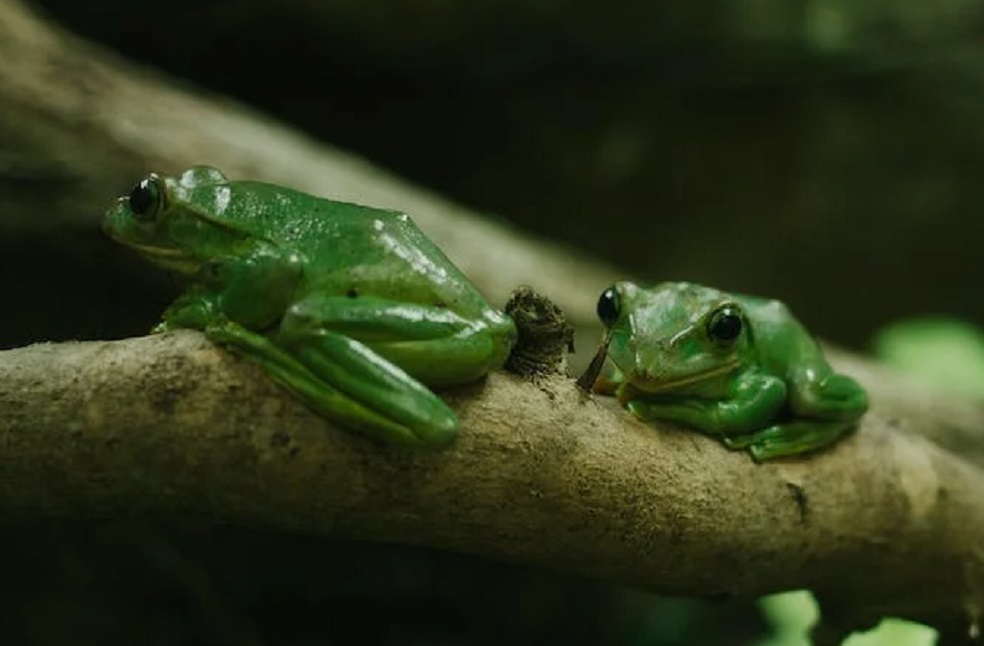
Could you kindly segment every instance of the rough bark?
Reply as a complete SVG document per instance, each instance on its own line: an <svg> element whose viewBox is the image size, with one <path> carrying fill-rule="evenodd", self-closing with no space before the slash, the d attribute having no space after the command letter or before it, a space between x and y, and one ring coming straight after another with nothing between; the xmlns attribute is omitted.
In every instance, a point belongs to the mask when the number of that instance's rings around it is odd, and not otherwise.
<svg viewBox="0 0 984 646"><path fill-rule="evenodd" d="M0 508L9 521L43 514L75 517L205 518L312 533L445 548L646 586L658 591L716 598L755 595L788 588L811 587L824 605L825 619L840 631L865 625L885 614L922 619L957 637L978 623L984 583L984 477L980 453L958 455L919 434L920 430L945 427L950 438L969 437L979 430L981 411L972 406L938 403L923 411L929 398L884 375L874 380L861 364L853 371L871 387L875 405L856 434L829 450L808 458L755 465L746 454L728 451L712 439L665 425L647 425L632 419L610 401L585 396L564 376L527 381L499 372L483 383L447 394L463 420L459 438L446 450L424 451L386 447L332 427L269 382L258 370L210 346L196 333L188 332L123 341L36 345L0 353Z"/></svg>
<svg viewBox="0 0 984 646"><path fill-rule="evenodd" d="M203 517L303 532L426 545L555 568L671 592L710 597L746 596L801 586L815 590L834 634L893 615L927 621L958 642L977 634L984 601L984 410L913 388L863 361L840 356L840 362L870 388L875 406L857 433L828 451L803 459L756 465L743 453L729 452L711 439L667 425L638 423L613 404L584 396L564 376L527 381L504 374L447 394L463 419L460 437L449 449L425 453L384 447L335 429L268 382L257 370L220 352L191 332L110 343L36 345L0 354L0 511L10 522L39 514L79 517ZM591 322L595 295L614 275L612 269L526 239L225 101L187 93L40 22L11 0L0 0L0 128L8 157L0 170L6 200L0 231L48 231L56 227L94 228L101 206L137 168L176 169L205 160L235 175L265 178L327 195L408 210L485 291L500 301L518 284L531 283L560 305L576 325Z"/></svg>

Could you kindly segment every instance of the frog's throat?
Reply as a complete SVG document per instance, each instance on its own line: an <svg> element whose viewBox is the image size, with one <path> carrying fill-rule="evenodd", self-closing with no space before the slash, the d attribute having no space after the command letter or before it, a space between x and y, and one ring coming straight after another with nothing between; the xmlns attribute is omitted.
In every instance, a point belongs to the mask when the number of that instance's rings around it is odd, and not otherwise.
<svg viewBox="0 0 984 646"><path fill-rule="evenodd" d="M637 383L633 383L634 388L645 393L655 394L678 390L692 384L706 381L726 374L733 371L738 367L740 362L738 358L734 359L713 368L691 374L681 378L670 381L664 381L653 384L643 382L643 386Z"/></svg>
<svg viewBox="0 0 984 646"><path fill-rule="evenodd" d="M125 244L141 254L154 263L167 269L186 274L193 274L200 269L202 262L180 249L139 244L127 241Z"/></svg>

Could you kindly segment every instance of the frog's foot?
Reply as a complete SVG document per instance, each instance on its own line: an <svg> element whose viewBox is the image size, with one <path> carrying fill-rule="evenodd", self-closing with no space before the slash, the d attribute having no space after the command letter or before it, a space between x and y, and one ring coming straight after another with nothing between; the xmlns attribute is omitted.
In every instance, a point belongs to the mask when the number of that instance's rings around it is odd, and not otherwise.
<svg viewBox="0 0 984 646"><path fill-rule="evenodd" d="M215 294L203 293L199 290L194 289L180 296L166 309L160 322L152 328L151 333L156 334L178 329L193 329L204 330L212 321L223 318L218 312Z"/></svg>
<svg viewBox="0 0 984 646"><path fill-rule="evenodd" d="M807 382L803 387L792 389L790 402L793 413L799 416L828 420L849 421L858 419L868 408L868 399L865 389L856 381L847 375L831 373L825 379Z"/></svg>
<svg viewBox="0 0 984 646"><path fill-rule="evenodd" d="M263 367L273 379L302 399L309 406L326 417L380 439L407 444L444 444L452 438L458 426L457 417L443 401L400 369L386 361L358 342L336 334L324 334L320 340L294 354L286 352L266 337L255 333L235 323L223 322L206 328L207 337Z"/></svg>
<svg viewBox="0 0 984 646"><path fill-rule="evenodd" d="M831 444L855 428L856 422L830 422L814 420L798 420L772 426L761 431L742 435L721 437L721 439L727 448L736 450L747 449L754 459L759 462L781 457L795 455L813 451Z"/></svg>

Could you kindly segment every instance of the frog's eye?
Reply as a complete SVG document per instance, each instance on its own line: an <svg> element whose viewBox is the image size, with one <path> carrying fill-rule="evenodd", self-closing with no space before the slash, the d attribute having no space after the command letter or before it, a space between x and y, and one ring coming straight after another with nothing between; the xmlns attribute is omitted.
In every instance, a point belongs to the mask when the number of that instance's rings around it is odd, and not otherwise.
<svg viewBox="0 0 984 646"><path fill-rule="evenodd" d="M742 331L743 323L740 311L735 306L724 306L713 313L708 320L707 327L707 332L711 339L723 343L728 343L732 342L738 338Z"/></svg>
<svg viewBox="0 0 984 646"><path fill-rule="evenodd" d="M617 290L614 286L605 290L601 295L597 304L597 314L599 318L606 327L612 326L619 318L621 309L620 298Z"/></svg>
<svg viewBox="0 0 984 646"><path fill-rule="evenodd" d="M152 220L157 214L162 203L162 194L156 175L152 174L134 186L128 198L129 207L136 219L144 221Z"/></svg>

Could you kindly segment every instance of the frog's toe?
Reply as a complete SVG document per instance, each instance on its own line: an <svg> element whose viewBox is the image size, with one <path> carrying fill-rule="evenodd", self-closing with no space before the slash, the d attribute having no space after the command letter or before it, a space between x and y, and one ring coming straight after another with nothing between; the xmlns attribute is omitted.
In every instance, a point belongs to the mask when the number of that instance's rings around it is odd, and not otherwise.
<svg viewBox="0 0 984 646"><path fill-rule="evenodd" d="M856 426L852 423L807 421L796 421L774 426L754 434L754 441L747 447L753 458L759 462L781 457L791 456L814 452L829 446L846 434L854 430Z"/></svg>
<svg viewBox="0 0 984 646"><path fill-rule="evenodd" d="M726 436L722 436L720 440L726 448L733 450L740 450L753 446L756 439L756 434L743 434L745 435Z"/></svg>
<svg viewBox="0 0 984 646"><path fill-rule="evenodd" d="M833 400L848 402L852 402L861 399L866 399L864 390L857 381L847 375L839 374L833 374L822 382L820 391L824 397Z"/></svg>
<svg viewBox="0 0 984 646"><path fill-rule="evenodd" d="M459 425L459 420L456 414L449 408L445 407L444 411L432 412L430 419L423 423L415 424L412 428L408 427L409 436L408 443L423 446L442 446L450 442L456 435Z"/></svg>
<svg viewBox="0 0 984 646"><path fill-rule="evenodd" d="M419 447L447 445L455 436L460 423L457 415L439 398L428 391L429 397L413 398L357 399L333 386L315 378L299 389L295 380L293 390L318 412L330 419L334 419L383 441Z"/></svg>
<svg viewBox="0 0 984 646"><path fill-rule="evenodd" d="M648 408L643 402L636 400L628 401L623 403L624 406L632 415L641 420L647 421L653 418L649 414Z"/></svg>

